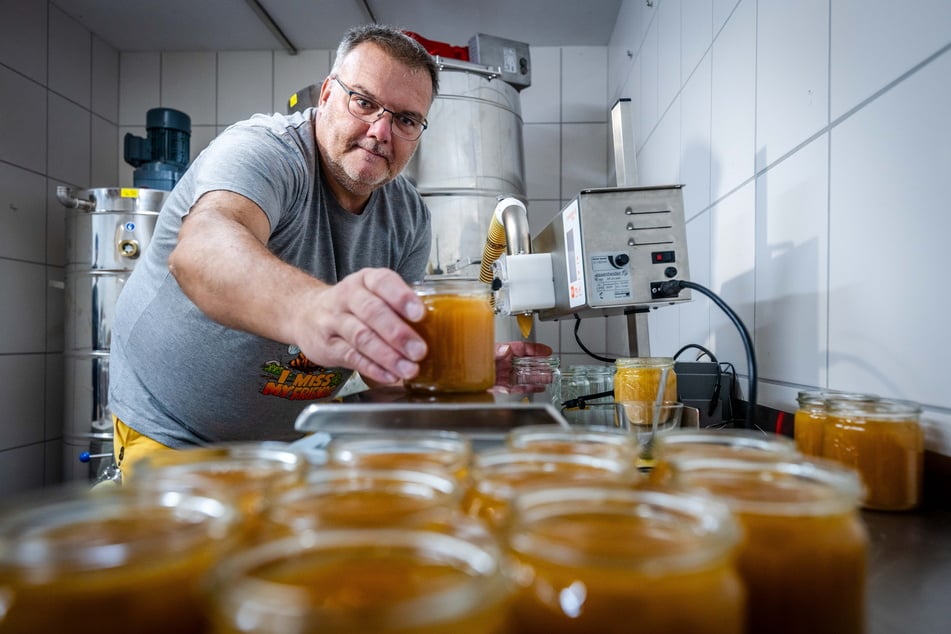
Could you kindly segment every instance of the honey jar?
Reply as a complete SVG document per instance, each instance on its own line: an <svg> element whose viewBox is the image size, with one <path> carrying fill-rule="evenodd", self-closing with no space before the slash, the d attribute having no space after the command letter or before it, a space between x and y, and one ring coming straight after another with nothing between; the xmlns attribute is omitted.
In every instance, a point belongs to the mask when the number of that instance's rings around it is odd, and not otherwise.
<svg viewBox="0 0 951 634"><path fill-rule="evenodd" d="M452 475L404 469L379 469L359 467L324 466L313 470L308 476L306 484L279 495L269 507L264 520L273 534L288 535L323 529L348 527L355 528L393 526L421 526L458 509L461 486Z"/></svg>
<svg viewBox="0 0 951 634"><path fill-rule="evenodd" d="M187 633L199 634L206 631L200 584L204 575L228 549L232 548L240 516L236 509L214 498L185 494L158 494L124 489L94 494L70 490L43 495L37 500L0 513L0 589L5 601L0 632L23 633L63 632L98 634L115 626L129 632L150 634Z"/></svg>
<svg viewBox="0 0 951 634"><path fill-rule="evenodd" d="M747 631L775 634L861 634L864 630L865 597L868 536L857 510L862 488L857 472L832 462L820 459L778 462L684 457L676 460L673 476L675 490L709 495L725 503L738 519L744 534L738 553L738 568L748 590Z"/></svg>
<svg viewBox="0 0 951 634"><path fill-rule="evenodd" d="M644 632L654 634L739 634L744 633L745 591L733 561L740 534L735 520L724 505L709 499L657 491L579 486L548 488L523 493L513 501L512 520L505 537L518 589L512 611L512 634L533 634L611 632Z"/></svg>
<svg viewBox="0 0 951 634"><path fill-rule="evenodd" d="M548 487L578 482L593 482L624 486L635 486L641 479L632 460L628 456L589 455L578 453L550 452L546 453L525 449L500 448L479 452L473 457L472 480L462 498L462 509L471 516L484 521L493 529L500 530L508 520L511 501L522 492L537 487Z"/></svg>
<svg viewBox="0 0 951 634"><path fill-rule="evenodd" d="M491 304L491 287L477 280L454 278L434 278L414 284L414 289L425 305L424 319L412 325L428 345L428 355L421 361L418 376L405 382L410 391L443 393L466 392L483 392L495 384L495 356L494 313Z"/></svg>
<svg viewBox="0 0 951 634"><path fill-rule="evenodd" d="M798 406L794 419L794 439L799 450L803 455L821 457L823 453L823 436L827 418L828 403L833 400L840 400L860 402L873 402L878 398L870 395L829 391L800 391L797 398Z"/></svg>
<svg viewBox="0 0 951 634"><path fill-rule="evenodd" d="M130 488L154 491L184 491L195 492L235 503L246 518L248 527L262 513L274 496L283 491L302 484L309 465L305 455L289 450L284 443L258 442L230 443L191 449L162 451L150 454L136 463L136 477Z"/></svg>
<svg viewBox="0 0 951 634"><path fill-rule="evenodd" d="M886 511L901 511L915 508L920 502L923 482L924 442L919 420L921 409L916 403L887 399L875 401L830 400L828 404L828 416L823 441L823 453L825 457L855 468L860 473L866 489L866 496L863 502L865 508Z"/></svg>
<svg viewBox="0 0 951 634"><path fill-rule="evenodd" d="M499 549L494 543L474 543L454 535L409 528L369 528L354 530L328 530L309 533L264 543L225 559L212 576L211 614L216 634L285 634L289 632L320 632L326 634L404 633L449 634L496 634L501 631L507 617L512 585L502 571Z"/></svg>
<svg viewBox="0 0 951 634"><path fill-rule="evenodd" d="M677 381L673 358L663 357L636 357L632 358L618 358L615 362L615 372L613 386L615 401L653 401L657 400L675 402L679 400L677 394ZM661 380L665 386L661 389Z"/></svg>
<svg viewBox="0 0 951 634"><path fill-rule="evenodd" d="M472 456L472 444L469 438L459 433L447 430L404 430L399 431L337 436L327 446L327 461L330 465L367 467L381 469L411 469L451 475L461 482L466 480Z"/></svg>
<svg viewBox="0 0 951 634"><path fill-rule="evenodd" d="M611 427L564 427L557 425L526 425L513 428L506 436L506 444L510 449L546 453L562 453L614 457L633 462L636 461L639 451L636 437L627 431Z"/></svg>
<svg viewBox="0 0 951 634"><path fill-rule="evenodd" d="M797 460L800 455L793 440L781 435L746 429L726 429L706 428L704 429L685 429L673 430L656 438L653 445L654 468L650 476L651 482L660 483L667 482L678 461L685 458L723 458L754 461L780 461Z"/></svg>

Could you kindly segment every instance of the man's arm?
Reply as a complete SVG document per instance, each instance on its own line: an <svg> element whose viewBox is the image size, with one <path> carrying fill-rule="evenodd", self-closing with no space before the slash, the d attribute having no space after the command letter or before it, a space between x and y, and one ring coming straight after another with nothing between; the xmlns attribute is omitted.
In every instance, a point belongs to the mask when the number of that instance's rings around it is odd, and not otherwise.
<svg viewBox="0 0 951 634"><path fill-rule="evenodd" d="M170 270L187 296L210 318L229 327L250 332L270 339L297 345L310 360L321 365L350 367L369 380L388 384L417 375L419 360L425 356L426 345L407 321L418 321L424 314L423 304L398 274L387 269L361 269L331 286L274 256L266 247L271 228L266 215L253 201L232 192L212 191L203 195L184 219L178 242L169 259Z"/></svg>

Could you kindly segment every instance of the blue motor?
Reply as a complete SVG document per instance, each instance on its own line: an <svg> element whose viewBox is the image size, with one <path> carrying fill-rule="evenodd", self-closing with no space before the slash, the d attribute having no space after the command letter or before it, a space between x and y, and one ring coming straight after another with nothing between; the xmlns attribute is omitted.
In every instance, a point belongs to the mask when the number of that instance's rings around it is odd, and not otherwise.
<svg viewBox="0 0 951 634"><path fill-rule="evenodd" d="M124 138L124 158L126 162L136 168L133 177L135 187L149 188L170 191L181 177L188 166L190 153L190 117L182 112L168 108L154 108L147 111L147 139L127 133Z"/></svg>

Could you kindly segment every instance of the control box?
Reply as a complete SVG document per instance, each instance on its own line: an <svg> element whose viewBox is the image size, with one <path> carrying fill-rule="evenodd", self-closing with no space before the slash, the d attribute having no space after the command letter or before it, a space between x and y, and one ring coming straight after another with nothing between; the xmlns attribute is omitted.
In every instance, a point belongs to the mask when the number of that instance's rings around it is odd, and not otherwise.
<svg viewBox="0 0 951 634"><path fill-rule="evenodd" d="M630 313L638 309L690 301L690 290L685 288L671 294L663 289L663 283L672 280L689 281L682 189L682 185L583 189L553 220L532 239L532 253L550 253L556 305L537 311L541 320L553 320L576 315L582 318Z"/></svg>

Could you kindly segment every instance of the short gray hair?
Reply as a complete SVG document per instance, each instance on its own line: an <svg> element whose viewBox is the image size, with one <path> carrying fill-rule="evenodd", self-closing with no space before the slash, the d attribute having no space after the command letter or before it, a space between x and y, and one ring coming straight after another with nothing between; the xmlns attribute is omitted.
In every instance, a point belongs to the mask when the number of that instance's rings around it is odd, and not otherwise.
<svg viewBox="0 0 951 634"><path fill-rule="evenodd" d="M376 24L366 24L350 28L338 46L334 63L334 71L338 68L343 59L358 45L369 42L377 45L393 58L411 69L425 69L429 74L432 84L433 99L437 95L439 83L439 69L434 59L426 50L421 43L407 35L404 31L391 26Z"/></svg>

